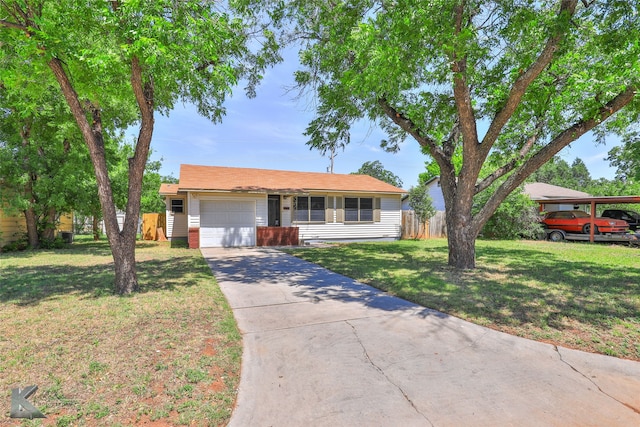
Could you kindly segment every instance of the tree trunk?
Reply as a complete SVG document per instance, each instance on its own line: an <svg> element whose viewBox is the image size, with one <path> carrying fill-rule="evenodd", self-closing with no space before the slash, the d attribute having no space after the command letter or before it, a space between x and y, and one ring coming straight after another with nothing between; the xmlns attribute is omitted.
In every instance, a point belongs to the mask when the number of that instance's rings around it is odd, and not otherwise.
<svg viewBox="0 0 640 427"><path fill-rule="evenodd" d="M39 238L37 228L37 218L33 207L30 207L24 211L23 211L25 218L28 240L28 244L30 248L35 249L39 247Z"/></svg>
<svg viewBox="0 0 640 427"><path fill-rule="evenodd" d="M27 155L22 159L23 171L27 174L28 178L25 184L24 189L25 198L28 200L28 208L23 211L25 218L29 248L35 249L39 247L38 222L35 211L36 201L33 191L34 183L37 178L31 171L29 163L29 156ZM21 131L22 145L24 147L30 147L30 133L31 127L29 122L25 121L23 128Z"/></svg>
<svg viewBox="0 0 640 427"><path fill-rule="evenodd" d="M448 265L458 269L466 270L475 268L475 241L478 233L473 229L471 213L453 212L451 214L449 210L446 212L447 220L448 246L449 250Z"/></svg>
<svg viewBox="0 0 640 427"><path fill-rule="evenodd" d="M114 260L115 270L115 275L116 291L120 294L129 294L139 290L136 271L135 252L135 236L122 235L118 242L118 248L112 247L112 252Z"/></svg>
<svg viewBox="0 0 640 427"><path fill-rule="evenodd" d="M92 227L93 239L94 241L98 241L100 237L100 233L98 216L93 214L92 219Z"/></svg>
<svg viewBox="0 0 640 427"><path fill-rule="evenodd" d="M56 220L56 212L55 208L49 208L47 213L43 220L43 229L41 233L43 239L49 240L53 240L55 238Z"/></svg>
<svg viewBox="0 0 640 427"><path fill-rule="evenodd" d="M100 109L96 106L88 102L83 106L69 78L61 61L56 58L49 60L49 66L61 87L62 92L79 127L89 151L97 182L98 192L101 207L107 236L115 263L115 289L118 294L128 294L138 289L135 271L135 228L125 226L121 234L118 224L115 205L106 161ZM132 200L130 190L127 206L127 216L131 214L138 216L140 197L137 198L137 209L135 209L136 201L134 196ZM131 181L131 169L130 171L130 186L136 187L135 180ZM89 123L87 112L91 114L93 121ZM127 217L125 221L138 221ZM142 171L139 176L141 188ZM147 146L144 161L146 163ZM133 209L128 208L133 205Z"/></svg>
<svg viewBox="0 0 640 427"><path fill-rule="evenodd" d="M142 67L137 57L133 57L131 65L131 84L140 113L140 129L134 155L129 161L129 187L125 220L122 232L118 225L115 205L106 160L100 107L87 101L83 106L62 62L57 58L50 59L49 66L61 87L62 92L79 127L89 151L97 181L98 191L107 236L115 263L115 289L118 294L127 294L139 290L135 270L135 244L140 206L143 176L149 153L154 124L154 88L152 79L145 81ZM92 115L92 123L88 122L88 112Z"/></svg>

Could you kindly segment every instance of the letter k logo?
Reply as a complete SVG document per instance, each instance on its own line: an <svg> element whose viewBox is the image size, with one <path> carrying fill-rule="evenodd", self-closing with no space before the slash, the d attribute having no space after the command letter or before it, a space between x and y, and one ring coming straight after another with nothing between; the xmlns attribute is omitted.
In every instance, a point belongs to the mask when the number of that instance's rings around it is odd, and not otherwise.
<svg viewBox="0 0 640 427"><path fill-rule="evenodd" d="M12 396L10 416L12 418L27 418L31 419L36 418L47 418L39 410L26 400L27 398L37 391L38 387L35 385L26 387L22 390L18 388L12 389Z"/></svg>

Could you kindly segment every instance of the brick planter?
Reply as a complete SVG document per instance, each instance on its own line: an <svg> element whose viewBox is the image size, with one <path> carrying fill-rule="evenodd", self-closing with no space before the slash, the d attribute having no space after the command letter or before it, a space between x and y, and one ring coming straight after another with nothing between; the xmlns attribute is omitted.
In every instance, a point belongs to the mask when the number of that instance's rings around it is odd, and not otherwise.
<svg viewBox="0 0 640 427"><path fill-rule="evenodd" d="M189 228L188 233L188 240L189 248L192 249L198 249L200 244L199 243L199 228Z"/></svg>
<svg viewBox="0 0 640 427"><path fill-rule="evenodd" d="M295 246L299 245L299 240L298 227L257 227L257 246Z"/></svg>

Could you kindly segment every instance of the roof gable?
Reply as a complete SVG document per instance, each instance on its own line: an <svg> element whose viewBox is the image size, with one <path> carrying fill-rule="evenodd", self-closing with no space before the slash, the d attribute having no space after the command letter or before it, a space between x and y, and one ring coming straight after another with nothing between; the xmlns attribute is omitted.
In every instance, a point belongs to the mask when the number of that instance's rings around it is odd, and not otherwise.
<svg viewBox="0 0 640 427"><path fill-rule="evenodd" d="M354 175L288 171L260 169L191 165L183 164L180 169L180 175L178 187L179 191L222 191L295 193L317 191L358 192L391 193L402 194L406 191L367 175ZM169 191L174 189L164 186L160 192L167 195L162 190Z"/></svg>

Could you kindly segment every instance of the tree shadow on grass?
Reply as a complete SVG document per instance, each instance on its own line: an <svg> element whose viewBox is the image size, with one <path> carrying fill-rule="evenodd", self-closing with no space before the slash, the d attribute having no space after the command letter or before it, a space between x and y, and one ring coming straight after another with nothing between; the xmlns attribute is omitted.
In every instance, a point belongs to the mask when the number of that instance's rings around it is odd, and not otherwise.
<svg viewBox="0 0 640 427"><path fill-rule="evenodd" d="M448 251L446 245L428 246L418 243L405 242L396 244L359 244L325 249L317 248L300 252L302 257L332 268L336 271L429 308L464 317L486 318L498 325L511 326L533 325L543 327L549 326L560 330L569 327L566 319L573 319L582 323L600 326L610 325L612 319L638 319L637 297L640 293L640 269L636 267L623 269L598 262L570 261L561 254L523 248L484 246L477 248L478 269L470 271L459 271L448 266L446 259Z"/></svg>
<svg viewBox="0 0 640 427"><path fill-rule="evenodd" d="M545 325L564 330L563 317L573 318L582 322L606 326L613 318L624 319L638 317L637 297L640 293L640 267L622 268L595 261L570 261L560 254L554 255L544 252L522 249L503 249L495 247L484 247L479 252L478 258L482 260L479 270L484 273L469 281L486 289L474 295L479 295L481 301L491 299L500 301L513 313L509 316L494 315L500 323L509 324L515 322ZM484 279L494 275L504 279L494 281Z"/></svg>
<svg viewBox="0 0 640 427"><path fill-rule="evenodd" d="M53 263L45 265L29 266L7 266L2 268L2 284L0 288L0 304L36 305L44 301L55 299L64 295L75 294L82 298L96 298L114 294L114 275L113 262L104 262L96 265L57 265ZM167 260L153 260L137 261L136 270L141 293L156 291L173 290L177 287L193 286L204 278L211 278L210 272L198 257L177 256ZM110 250L102 248L97 248L101 255L110 255ZM79 254L86 255L87 251ZM94 256L97 252L91 252Z"/></svg>

